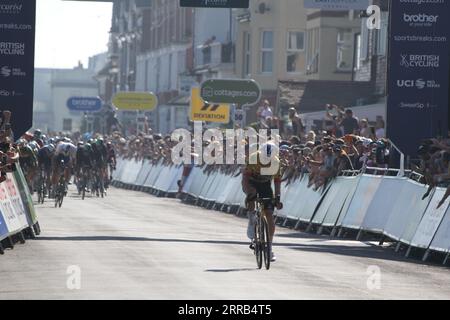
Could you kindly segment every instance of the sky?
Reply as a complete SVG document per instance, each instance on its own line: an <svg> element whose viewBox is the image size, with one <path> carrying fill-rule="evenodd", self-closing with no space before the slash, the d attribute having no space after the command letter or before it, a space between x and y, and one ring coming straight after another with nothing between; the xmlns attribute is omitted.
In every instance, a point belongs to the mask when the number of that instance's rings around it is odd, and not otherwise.
<svg viewBox="0 0 450 320"><path fill-rule="evenodd" d="M79 60L87 67L89 57L107 50L107 46L111 24L112 10L112 3L103 3L76 1L48 0L37 0L36 25L36 41L35 68L72 68L78 65Z"/></svg>

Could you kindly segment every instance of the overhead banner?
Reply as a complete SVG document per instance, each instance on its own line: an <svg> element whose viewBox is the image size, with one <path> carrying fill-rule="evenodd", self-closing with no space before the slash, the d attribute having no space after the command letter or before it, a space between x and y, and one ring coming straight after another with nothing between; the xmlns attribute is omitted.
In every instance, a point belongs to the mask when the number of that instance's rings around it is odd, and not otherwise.
<svg viewBox="0 0 450 320"><path fill-rule="evenodd" d="M0 111L9 110L12 112L12 127L15 137L19 137L32 127L33 113L33 94L34 72L35 28L35 22L36 0L0 0Z"/></svg>
<svg viewBox="0 0 450 320"><path fill-rule="evenodd" d="M391 6L390 15L390 26L388 82L387 117L387 135L405 154L414 156L422 139L447 135L448 126L449 50L450 23L447 15L450 11L450 1L424 1L396 0L390 2Z"/></svg>
<svg viewBox="0 0 450 320"><path fill-rule="evenodd" d="M304 8L318 9L335 11L348 10L366 10L369 5L369 0L312 0L304 0Z"/></svg>

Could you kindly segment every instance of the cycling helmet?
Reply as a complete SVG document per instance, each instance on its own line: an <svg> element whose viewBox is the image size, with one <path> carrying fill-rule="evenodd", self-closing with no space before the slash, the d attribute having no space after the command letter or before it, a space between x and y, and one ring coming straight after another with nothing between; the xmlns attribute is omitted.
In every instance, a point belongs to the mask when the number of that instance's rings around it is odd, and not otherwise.
<svg viewBox="0 0 450 320"><path fill-rule="evenodd" d="M35 130L33 134L35 136L33 137L40 138L42 134L42 133L40 129L36 129L38 130Z"/></svg>

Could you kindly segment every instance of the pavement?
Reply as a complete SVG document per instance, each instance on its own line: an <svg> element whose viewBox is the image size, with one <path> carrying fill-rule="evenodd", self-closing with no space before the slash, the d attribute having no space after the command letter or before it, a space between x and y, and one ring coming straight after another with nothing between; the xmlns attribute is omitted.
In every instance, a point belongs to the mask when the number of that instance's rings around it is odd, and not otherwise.
<svg viewBox="0 0 450 320"><path fill-rule="evenodd" d="M23 245L18 244L0 257L0 299L155 299L159 300L192 299L220 300L247 299L265 300L294 299L450 299L450 272L448 268L405 259L391 249L378 246L374 243L331 239L327 236L319 236L277 227L274 249L278 259L269 270L258 270L246 236L247 220L233 215L183 204L177 199L158 198L144 193L111 188L104 199L88 197L83 201L71 189L61 208L54 208L51 202L36 206L42 233L36 240L29 240Z"/></svg>

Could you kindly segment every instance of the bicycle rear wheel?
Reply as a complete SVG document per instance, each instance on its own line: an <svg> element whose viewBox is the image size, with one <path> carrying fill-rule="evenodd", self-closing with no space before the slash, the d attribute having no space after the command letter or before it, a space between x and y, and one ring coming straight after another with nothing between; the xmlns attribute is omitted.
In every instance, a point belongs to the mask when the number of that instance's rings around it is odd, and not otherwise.
<svg viewBox="0 0 450 320"><path fill-rule="evenodd" d="M255 230L254 234L255 240L254 246L255 246L254 250L258 269L262 269L263 256L261 232L261 225L258 217L255 226Z"/></svg>
<svg viewBox="0 0 450 320"><path fill-rule="evenodd" d="M268 223L266 217L264 217L260 220L262 220L261 234L262 242L262 249L264 257L264 262L266 270L270 270L271 254L271 248L270 243L269 230Z"/></svg>

